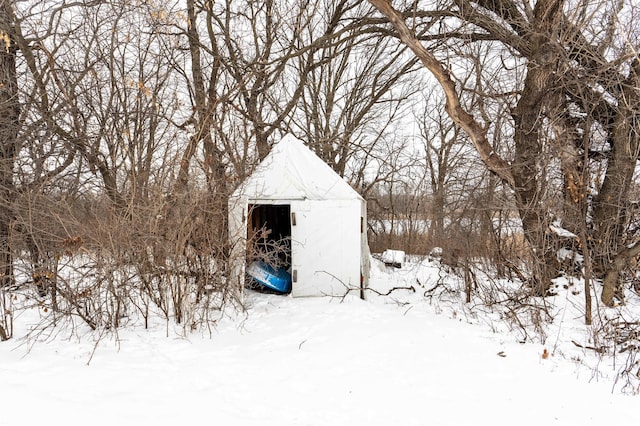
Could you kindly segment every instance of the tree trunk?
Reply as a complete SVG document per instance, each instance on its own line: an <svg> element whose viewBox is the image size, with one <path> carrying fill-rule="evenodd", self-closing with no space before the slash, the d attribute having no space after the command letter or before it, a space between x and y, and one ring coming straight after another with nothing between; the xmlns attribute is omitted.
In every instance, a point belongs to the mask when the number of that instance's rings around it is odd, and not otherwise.
<svg viewBox="0 0 640 426"><path fill-rule="evenodd" d="M188 23L187 34L191 63L191 75L193 87L193 103L194 115L192 119L195 131L183 153L177 180L177 184L173 191L173 197L184 197L188 192L189 169L191 161L200 146L202 146L204 155L203 167L211 196L206 199L206 206L200 212L209 224L215 224L215 228L190 230L189 243L200 249L209 248L213 250L219 249L215 255L222 255L221 251L226 240L228 208L227 203L228 195L227 175L224 154L219 147L214 137L215 131L214 114L218 100L216 82L219 76L220 58L214 57L214 63L208 75L205 74L207 70L203 65L202 53L203 47L198 31L198 4L193 0L187 0ZM212 10L206 9L207 21L213 20ZM217 52L217 47L214 40L210 39L212 45L211 50ZM209 33L209 37L213 37L213 33Z"/></svg>
<svg viewBox="0 0 640 426"><path fill-rule="evenodd" d="M603 184L596 200L594 212L595 242L594 247L595 267L604 277L601 299L606 305L611 306L618 286L618 274L627 263L624 253L626 228L631 184L636 166L640 153L640 124L637 115L640 105L640 95L638 88L640 84L640 61L636 59L633 64L629 77L623 87L624 101L618 104L618 110L613 128L612 143L612 156L608 160L608 165Z"/></svg>
<svg viewBox="0 0 640 426"><path fill-rule="evenodd" d="M13 215L13 205L15 194L13 171L18 144L18 139L20 107L18 92L16 65L16 49L14 39L12 1L6 0L0 0L0 52L0 286L4 287L13 284L13 259L10 244L10 232Z"/></svg>
<svg viewBox="0 0 640 426"><path fill-rule="evenodd" d="M636 243L633 247L624 249L619 253L617 255L605 274L603 282L603 287L601 295L601 299L604 304L608 306L614 306L614 299L618 286L619 273L626 267L627 267L630 260L640 254L640 243Z"/></svg>
<svg viewBox="0 0 640 426"><path fill-rule="evenodd" d="M618 110L613 127L612 144L612 154L608 161L608 165L604 180L596 201L596 209L594 215L594 223L596 227L596 243L608 249L611 253L601 253L607 263L617 251L626 218L627 205L629 200L629 190L639 153L640 135L640 127L638 123L637 112L640 107L640 95L637 88L640 83L640 61L636 60L629 77L624 87L624 102L618 103Z"/></svg>
<svg viewBox="0 0 640 426"><path fill-rule="evenodd" d="M522 96L513 114L515 125L515 154L512 169L515 185L514 189L517 207L523 228L524 236L531 251L531 255L534 263L533 268L532 287L534 294L543 295L547 293L551 283L551 279L557 276L559 266L551 239L547 214L540 197L542 191L538 177L538 162L541 149L539 139L538 122L542 114L542 88L536 84L536 80L539 76L539 71L532 67L527 76Z"/></svg>
<svg viewBox="0 0 640 426"><path fill-rule="evenodd" d="M519 101L512 113L515 125L515 154L511 170L515 184L514 188L517 206L522 223L525 238L531 250L534 262L532 287L535 295L544 295L548 293L552 279L559 274L559 266L554 245L553 236L549 231L549 216L541 198L544 191L543 183L539 178L541 165L539 163L542 150L540 129L550 103L557 104L557 96L562 96L562 92L558 91L555 71L559 59L555 53L553 44L547 35L553 33L554 27L559 21L562 10L560 6L561 1L542 0L537 3L534 11L536 28L526 37L532 51L532 55L527 64L527 74Z"/></svg>
<svg viewBox="0 0 640 426"><path fill-rule="evenodd" d="M438 182L437 187L434 192L433 199L431 206L432 222L430 228L429 226L430 241L438 245L442 245L444 230L444 222L445 192L441 182Z"/></svg>

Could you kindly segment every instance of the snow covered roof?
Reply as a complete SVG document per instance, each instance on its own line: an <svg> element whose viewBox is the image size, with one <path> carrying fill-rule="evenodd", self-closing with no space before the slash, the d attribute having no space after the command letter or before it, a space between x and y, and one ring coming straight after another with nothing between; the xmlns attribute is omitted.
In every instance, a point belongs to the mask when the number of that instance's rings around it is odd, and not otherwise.
<svg viewBox="0 0 640 426"><path fill-rule="evenodd" d="M360 195L329 166L299 140L291 136L286 136L274 146L271 151L257 167L255 171L246 179L234 193L233 197L246 196L251 199L264 200L293 200L298 199L331 200L361 199Z"/></svg>

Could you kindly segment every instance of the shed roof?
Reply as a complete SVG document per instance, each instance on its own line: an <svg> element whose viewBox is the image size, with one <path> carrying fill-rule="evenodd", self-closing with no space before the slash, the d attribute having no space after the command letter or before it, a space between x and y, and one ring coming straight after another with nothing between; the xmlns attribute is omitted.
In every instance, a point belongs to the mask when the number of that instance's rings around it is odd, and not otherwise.
<svg viewBox="0 0 640 426"><path fill-rule="evenodd" d="M358 193L328 165L296 138L288 135L272 147L270 152L251 175L234 192L233 197L245 196L250 199L263 200L289 200L293 199L332 200L363 199Z"/></svg>

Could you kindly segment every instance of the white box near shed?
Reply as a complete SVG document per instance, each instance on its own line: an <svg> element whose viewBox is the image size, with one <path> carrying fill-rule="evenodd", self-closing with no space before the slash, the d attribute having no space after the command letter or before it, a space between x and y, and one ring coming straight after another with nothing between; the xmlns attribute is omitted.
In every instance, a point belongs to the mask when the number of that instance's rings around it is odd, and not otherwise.
<svg viewBox="0 0 640 426"><path fill-rule="evenodd" d="M398 250L393 250L387 249L382 254L382 260L386 267L387 266L398 268L402 268L403 264L404 264L406 255L404 251Z"/></svg>

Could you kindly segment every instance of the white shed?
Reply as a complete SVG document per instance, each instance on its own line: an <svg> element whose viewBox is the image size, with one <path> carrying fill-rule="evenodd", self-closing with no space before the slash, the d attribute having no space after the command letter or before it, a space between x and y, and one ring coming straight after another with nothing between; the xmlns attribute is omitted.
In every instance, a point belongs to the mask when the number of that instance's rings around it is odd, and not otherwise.
<svg viewBox="0 0 640 426"><path fill-rule="evenodd" d="M247 256L251 256L256 229L268 229L269 238L288 241L290 248L287 260L292 279L291 295L299 296L344 295L348 289L364 289L368 282L370 264L366 230L366 201L332 169L301 142L293 137L287 136L277 143L252 174L234 191L229 201L229 236L231 251L231 262L228 281L240 289L244 288Z"/></svg>

